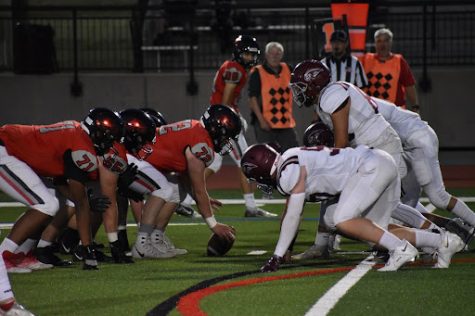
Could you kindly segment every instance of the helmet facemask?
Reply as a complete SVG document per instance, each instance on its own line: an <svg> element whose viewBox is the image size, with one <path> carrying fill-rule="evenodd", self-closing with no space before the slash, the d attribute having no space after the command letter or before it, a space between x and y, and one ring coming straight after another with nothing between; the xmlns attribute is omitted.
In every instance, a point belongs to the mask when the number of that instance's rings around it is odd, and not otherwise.
<svg viewBox="0 0 475 316"><path fill-rule="evenodd" d="M295 83L291 83L290 86L292 93L293 97L293 101L300 107L304 106L304 105L308 107L306 93L308 86L307 84L301 82L297 82Z"/></svg>

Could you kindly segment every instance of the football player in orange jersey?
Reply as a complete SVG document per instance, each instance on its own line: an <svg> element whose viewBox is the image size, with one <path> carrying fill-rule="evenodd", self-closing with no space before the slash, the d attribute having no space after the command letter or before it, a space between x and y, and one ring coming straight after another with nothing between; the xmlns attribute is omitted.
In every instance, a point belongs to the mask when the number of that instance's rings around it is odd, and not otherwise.
<svg viewBox="0 0 475 316"><path fill-rule="evenodd" d="M212 231L222 237L228 239L234 239L234 229L227 225L218 223L213 215L212 203L207 192L204 173L206 166L212 163L216 151L221 155L228 154L232 147L231 140L236 139L241 129L241 122L238 115L229 107L222 105L212 105L203 115L200 121L194 120L186 120L162 126L157 131L157 141L153 146L153 152L139 166L139 175L144 175L129 187L134 190L143 194L150 193L144 206L137 240L132 250L133 256L137 258L148 257L155 258L172 257L185 251L163 247L163 233L177 204L180 200L178 184L167 180L163 174L175 173L181 176L189 177L194 195L199 211Z"/></svg>
<svg viewBox="0 0 475 316"><path fill-rule="evenodd" d="M58 211L59 205L58 199L49 191L40 177L67 177L67 185L71 200L75 203L77 210L78 229L85 252L84 269L96 268L97 264L94 252L90 230L90 208L85 189L85 182L97 178L97 172L99 164L97 156L102 156L111 148L114 142L119 142L123 135L123 123L118 114L110 110L102 108L96 108L91 111L82 122L72 121L67 121L49 125L28 126L24 125L6 125L0 128L0 189L17 201L21 202L29 208L14 225L11 231L1 244L0 249L9 272L32 272L28 267L17 267L19 259L15 253L25 240L40 233L51 218Z"/></svg>
<svg viewBox="0 0 475 316"><path fill-rule="evenodd" d="M90 199L91 208L97 212L103 212L103 223L110 245L112 257L115 263L133 263L131 257L126 255L127 249L120 242L118 236L118 209L116 191L118 181L130 184L135 179L136 169L133 164L127 167L127 161L126 152L132 153L139 157L143 157L151 152L150 144L155 141L155 137L156 126L154 121L149 115L138 109L128 109L120 112L120 116L124 124L124 144L114 143L114 145L104 157L99 157L99 178L98 185L91 184L97 191L100 190L101 194L91 194ZM50 246L52 242L58 234L60 228L63 228L67 223L67 216L62 216L63 220L60 219L52 222L56 227L49 226L47 230L43 234L38 246L40 261L57 265L61 265L64 263L58 257L54 255ZM81 258L81 253L76 252L74 253L77 258ZM100 256L98 252L98 260Z"/></svg>
<svg viewBox="0 0 475 316"><path fill-rule="evenodd" d="M210 100L210 104L223 104L231 107L239 114L239 109L237 104L242 89L247 81L248 71L257 64L258 58L260 51L258 43L254 37L247 35L241 35L236 38L234 43L233 60L226 60L215 75L212 94ZM278 215L266 211L257 207L254 196L254 188L248 181L240 170L240 160L248 145L244 135L247 125L245 119L240 115L243 127L239 137L233 143L233 149L230 154L238 169L241 187L246 206L245 217L274 217ZM207 168L206 173L207 177L216 172L220 169L222 161L221 157L217 157L212 165ZM187 198L187 202L183 203L184 207L191 202Z"/></svg>

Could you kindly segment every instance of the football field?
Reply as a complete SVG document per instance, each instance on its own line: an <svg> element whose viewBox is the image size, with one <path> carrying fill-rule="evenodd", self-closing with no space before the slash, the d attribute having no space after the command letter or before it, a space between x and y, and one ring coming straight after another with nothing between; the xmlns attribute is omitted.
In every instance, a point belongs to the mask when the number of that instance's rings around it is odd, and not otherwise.
<svg viewBox="0 0 475 316"><path fill-rule="evenodd" d="M10 279L18 301L37 315L191 315L326 315L383 315L472 315L475 310L475 242L471 243L469 250L455 255L449 269L432 269L431 264L420 260L395 272L376 272L377 263L360 263L370 255L367 245L356 241L343 239L340 251L332 254L330 258L297 262L282 266L277 273L260 274L258 270L272 254L279 234L279 219L243 218L244 204L225 204L216 215L219 220L235 227L237 231L237 239L229 253L223 257L206 257L206 245L211 233L201 219L191 219L175 215L167 233L177 247L188 249L189 253L172 259L152 260L138 260L132 265L118 265L110 263L101 263L98 271L82 271L79 262L68 268L57 268L25 274L11 274ZM313 243L318 220L319 204L307 204L293 253L302 252ZM0 223L11 223L24 209L20 207L2 207L0 213ZM235 190L211 191L211 196L220 199L238 199L242 196ZM456 189L449 192L472 201L475 196L475 189ZM281 214L284 206L275 202L262 206L267 210ZM136 226L129 225L129 241L135 241ZM101 228L96 240L107 245L105 234ZM2 239L8 234L8 229L2 229ZM436 210L438 214L450 216L447 212ZM470 208L475 209L475 202L468 202Z"/></svg>

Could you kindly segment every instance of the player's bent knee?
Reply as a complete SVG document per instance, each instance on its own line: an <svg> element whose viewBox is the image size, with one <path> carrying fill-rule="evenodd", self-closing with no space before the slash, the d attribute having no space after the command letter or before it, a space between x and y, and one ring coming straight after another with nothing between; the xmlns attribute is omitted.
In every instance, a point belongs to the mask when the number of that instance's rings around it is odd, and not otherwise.
<svg viewBox="0 0 475 316"><path fill-rule="evenodd" d="M446 209L449 203L451 196L448 192L443 189L439 189L441 190L434 191L430 191L426 190L426 193L429 198L430 202L436 207L442 209Z"/></svg>
<svg viewBox="0 0 475 316"><path fill-rule="evenodd" d="M58 212L60 205L59 206L59 201L56 197L52 197L44 201L46 202L42 204L31 205L31 209L32 208L39 211L40 212L49 216L53 216Z"/></svg>
<svg viewBox="0 0 475 316"><path fill-rule="evenodd" d="M173 190L172 186L164 186L159 189L152 192L151 195L162 199L166 201L167 202L174 202L172 201L173 197Z"/></svg>

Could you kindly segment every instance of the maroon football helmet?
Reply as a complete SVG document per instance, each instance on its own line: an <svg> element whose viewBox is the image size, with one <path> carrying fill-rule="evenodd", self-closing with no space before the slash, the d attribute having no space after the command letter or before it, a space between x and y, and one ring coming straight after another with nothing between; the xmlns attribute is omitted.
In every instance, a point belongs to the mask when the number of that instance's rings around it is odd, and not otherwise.
<svg viewBox="0 0 475 316"><path fill-rule="evenodd" d="M327 125L320 121L319 121L312 124L306 129L304 133L303 140L304 146L308 147L312 147L321 145L329 147L334 147L334 137L333 133Z"/></svg>
<svg viewBox="0 0 475 316"><path fill-rule="evenodd" d="M244 174L249 180L257 182L260 189L266 192L272 192L273 187L275 187L277 181L272 176L276 168L279 155L275 149L266 144L256 144L249 147L244 154L241 160L241 168Z"/></svg>
<svg viewBox="0 0 475 316"><path fill-rule="evenodd" d="M315 104L320 93L330 82L331 74L326 65L317 60L307 60L298 64L293 71L291 75L291 81L290 85L293 95L294 102L300 107L304 106L309 107Z"/></svg>

